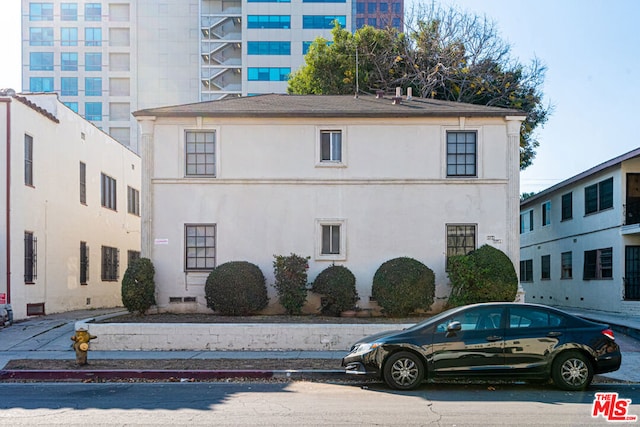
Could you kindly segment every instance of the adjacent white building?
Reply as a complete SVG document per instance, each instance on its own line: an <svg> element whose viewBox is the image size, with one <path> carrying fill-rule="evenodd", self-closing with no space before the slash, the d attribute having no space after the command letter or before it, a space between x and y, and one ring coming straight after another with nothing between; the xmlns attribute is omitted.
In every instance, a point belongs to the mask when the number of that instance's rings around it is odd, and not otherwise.
<svg viewBox="0 0 640 427"><path fill-rule="evenodd" d="M592 168L533 196L521 202L520 211L520 241L521 246L520 279L526 294L526 301L570 308L582 308L634 315L640 315L640 149L636 149Z"/></svg>
<svg viewBox="0 0 640 427"><path fill-rule="evenodd" d="M143 187L142 255L151 258L156 268L157 304L163 310L206 311L204 284L211 269L227 261L244 260L258 265L266 276L268 286L273 284L273 255L297 254L310 257L309 281L313 281L319 272L334 263L348 267L356 275L361 307L370 307L371 284L375 271L383 262L398 256L414 257L432 269L436 277L436 307L449 295L446 261L448 255L465 253L487 243L507 253L516 267L519 260L518 210L519 202L519 133L524 114L515 110L423 99L332 96L259 95L137 111L135 115L142 131ZM272 305L277 300L270 287Z"/></svg>
<svg viewBox="0 0 640 427"><path fill-rule="evenodd" d="M33 315L88 308L121 306L121 280L129 259L140 256L140 157L60 102L55 94L15 95L12 91L0 93L0 136L4 148L0 152L1 177L0 182L0 212L2 225L0 236L0 276L0 303L11 303L15 319L21 319Z"/></svg>

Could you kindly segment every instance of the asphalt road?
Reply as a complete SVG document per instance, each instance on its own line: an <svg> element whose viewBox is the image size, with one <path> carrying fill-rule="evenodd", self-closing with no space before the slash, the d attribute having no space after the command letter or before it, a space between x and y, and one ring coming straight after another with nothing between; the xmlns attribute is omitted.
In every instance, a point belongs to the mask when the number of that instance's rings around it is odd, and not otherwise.
<svg viewBox="0 0 640 427"><path fill-rule="evenodd" d="M426 385L415 391L405 392L392 391L381 384L341 384L306 382L258 383L108 383L98 384L60 383L18 383L0 384L0 426L80 425L84 426L119 425L196 426L200 425L249 426L371 425L502 426L600 426L609 424L602 416L591 417L595 392L617 392L621 398L632 400L627 414L640 416L640 386L615 384L597 385L584 392L566 392L547 386L509 385L489 387L481 384L467 385Z"/></svg>

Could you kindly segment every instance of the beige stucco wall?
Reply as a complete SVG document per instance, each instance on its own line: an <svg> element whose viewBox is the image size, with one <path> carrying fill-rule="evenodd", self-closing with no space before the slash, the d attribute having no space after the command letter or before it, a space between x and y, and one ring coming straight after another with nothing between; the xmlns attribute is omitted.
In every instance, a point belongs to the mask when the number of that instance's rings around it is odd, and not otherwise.
<svg viewBox="0 0 640 427"><path fill-rule="evenodd" d="M489 244L507 252L516 265L518 257L518 233L508 218L512 210L517 214L518 194L508 182L517 178L518 164L508 163L509 138L505 119L440 119L352 120L286 119L255 120L228 119L223 122L210 119L172 119L158 118L153 121L153 154L151 256L155 266L160 309L195 309L206 311L204 296L205 273L184 273L184 224L211 223L217 226L216 252L218 265L228 261L245 260L257 264L266 276L272 303L277 300L273 290L273 254L310 256L309 281L334 262L349 268L356 275L361 307L369 307L373 274L382 263L397 256L409 256L419 260L436 272L436 306L442 305L449 291L445 268L446 224L476 224L478 245ZM184 179L184 131L195 129L214 129L217 133L217 177L210 179ZM445 167L445 131L462 129L478 131L478 177L466 179L447 178ZM344 220L347 253L341 260L329 261L317 257L319 236L316 220ZM320 129L342 129L346 155L343 167L324 167L316 165L317 135ZM198 303L187 307L169 304L170 297L196 297Z"/></svg>
<svg viewBox="0 0 640 427"><path fill-rule="evenodd" d="M127 213L127 185L140 191L140 157L55 100L55 94L29 96L30 100L43 105L60 120L56 123L15 99L11 104L11 279L11 301L15 319L25 318L27 304L45 303L46 313L88 308L116 306L121 305L120 282L127 265L127 250L140 251L140 217ZM31 231L37 239L37 278L34 284L24 284L24 231ZM105 282L101 280L101 245L119 248L119 282ZM117 211L101 207L101 172L117 180ZM33 136L33 187L24 185L24 134ZM85 241L89 247L89 279L87 285L79 285L80 241ZM86 163L86 204L80 203L79 162Z"/></svg>

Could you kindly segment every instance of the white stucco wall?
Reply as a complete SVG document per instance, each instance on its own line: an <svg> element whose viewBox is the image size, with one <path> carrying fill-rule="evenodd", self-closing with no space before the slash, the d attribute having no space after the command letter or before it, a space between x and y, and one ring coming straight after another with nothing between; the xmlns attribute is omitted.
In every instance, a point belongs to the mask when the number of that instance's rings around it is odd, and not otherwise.
<svg viewBox="0 0 640 427"><path fill-rule="evenodd" d="M11 101L11 205L10 209L11 239L11 301L15 319L26 318L26 305L45 303L46 313L97 307L121 306L120 283L127 266L127 250L140 251L140 217L127 213L127 185L140 191L140 157L55 100L55 94L28 96L33 102L56 107L55 115L60 123L54 122L32 108L16 100ZM24 284L24 231L31 231L37 240L37 277L34 284ZM101 249L102 245L119 248L119 281L101 281ZM117 211L101 207L101 172L117 180ZM24 134L33 136L33 186L24 185ZM89 247L89 279L87 285L80 285L80 241L86 242ZM86 163L86 204L80 203L79 162Z"/></svg>
<svg viewBox="0 0 640 427"><path fill-rule="evenodd" d="M156 118L153 122L153 160L151 237L153 242L150 255L155 265L159 307L168 309L170 297L196 297L198 302L186 308L207 311L203 296L206 273L184 273L184 224L216 223L216 242L217 266L227 261L244 260L257 264L265 275L273 302L277 301L273 291L273 254L310 256L309 282L334 261L319 260L316 255L319 236L316 220L343 219L346 233L346 256L334 263L347 266L356 275L361 307L368 307L373 275L381 263L398 256L410 256L426 264L436 274L436 309L450 292L445 271L446 224L476 224L478 245L491 244L506 252L516 264L518 257L518 235L515 227L509 227L508 214L517 207L517 193L508 181L517 174L518 164L508 164L508 139L505 119L399 119L393 120L341 119L227 119L223 122L210 120ZM184 179L184 131L213 128L217 133L217 178ZM478 131L478 177L466 179L447 178L445 167L446 131L462 129ZM321 129L342 129L345 154L342 167L317 167L316 136Z"/></svg>

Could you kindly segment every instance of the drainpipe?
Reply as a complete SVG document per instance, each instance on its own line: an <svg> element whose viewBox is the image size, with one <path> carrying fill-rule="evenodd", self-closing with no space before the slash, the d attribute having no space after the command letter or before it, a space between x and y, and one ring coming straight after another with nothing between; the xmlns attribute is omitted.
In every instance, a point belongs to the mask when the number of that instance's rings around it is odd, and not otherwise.
<svg viewBox="0 0 640 427"><path fill-rule="evenodd" d="M6 291L7 305L11 304L11 237L10 214L10 199L11 161L11 152L10 148L11 138L11 98L2 98L0 101L6 103L6 214L6 285Z"/></svg>

